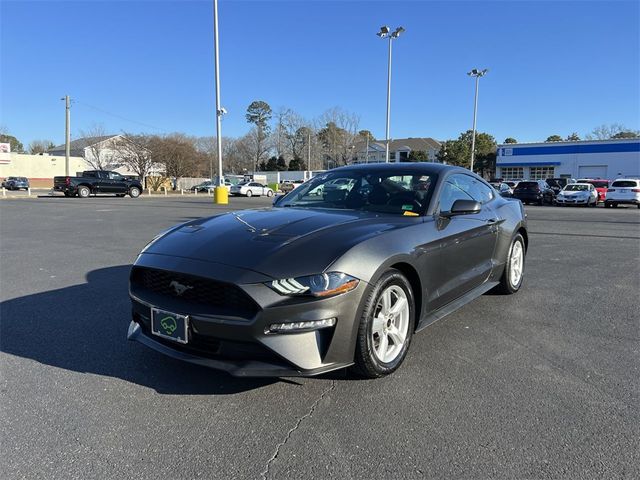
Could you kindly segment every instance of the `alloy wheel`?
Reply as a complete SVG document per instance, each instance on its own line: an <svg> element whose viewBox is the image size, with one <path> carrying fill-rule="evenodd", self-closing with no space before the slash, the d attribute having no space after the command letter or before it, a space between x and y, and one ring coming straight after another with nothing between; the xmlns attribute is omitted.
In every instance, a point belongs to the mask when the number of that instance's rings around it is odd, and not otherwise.
<svg viewBox="0 0 640 480"><path fill-rule="evenodd" d="M396 285L391 285L382 292L373 313L373 323L371 331L371 338L374 354L378 360L384 363L389 363L396 359L402 351L408 332L410 314L408 298L404 290Z"/></svg>

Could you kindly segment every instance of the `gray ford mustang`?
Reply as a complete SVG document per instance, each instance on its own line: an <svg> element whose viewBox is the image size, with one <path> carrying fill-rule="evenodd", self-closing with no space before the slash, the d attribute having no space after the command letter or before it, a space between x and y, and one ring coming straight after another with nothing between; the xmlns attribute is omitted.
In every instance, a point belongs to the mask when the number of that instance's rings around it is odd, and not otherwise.
<svg viewBox="0 0 640 480"><path fill-rule="evenodd" d="M272 208L227 213L178 225L155 237L142 251L131 270L130 285L133 318L127 336L169 356L243 376L280 376L313 375L350 366L362 376L379 377L395 371L405 359L413 334L493 288L507 294L517 292L522 285L528 238L524 210L520 201L502 198L488 183L465 169L437 164L418 163L350 166L327 171L277 199Z"/></svg>

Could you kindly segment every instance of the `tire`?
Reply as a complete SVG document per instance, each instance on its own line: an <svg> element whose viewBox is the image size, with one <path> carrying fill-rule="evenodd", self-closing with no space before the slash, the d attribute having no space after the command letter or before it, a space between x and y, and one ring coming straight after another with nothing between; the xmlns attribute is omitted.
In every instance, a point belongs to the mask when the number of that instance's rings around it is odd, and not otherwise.
<svg viewBox="0 0 640 480"><path fill-rule="evenodd" d="M507 260L505 264L505 268L502 276L499 285L495 287L495 291L502 294L515 294L521 287L524 277L526 250L524 240L521 234L517 233L514 237L509 248ZM512 263L519 257L519 268ZM519 270L519 275L515 275Z"/></svg>
<svg viewBox="0 0 640 480"><path fill-rule="evenodd" d="M80 198L86 198L90 196L90 192L91 193L89 188L85 186L80 186L77 191L79 193L77 193Z"/></svg>
<svg viewBox="0 0 640 480"><path fill-rule="evenodd" d="M128 193L131 198L138 198L140 195L140 189L137 187L131 187Z"/></svg>
<svg viewBox="0 0 640 480"><path fill-rule="evenodd" d="M607 208L611 208L611 203L606 201L605 200L604 207Z"/></svg>
<svg viewBox="0 0 640 480"><path fill-rule="evenodd" d="M268 197L272 197L273 195L273 191L271 190L267 190L266 196Z"/></svg>
<svg viewBox="0 0 640 480"><path fill-rule="evenodd" d="M64 196L67 197L71 197L72 195L70 193L66 192L64 192Z"/></svg>
<svg viewBox="0 0 640 480"><path fill-rule="evenodd" d="M251 190L248 190L246 194L246 197L252 197L253 194Z"/></svg>
<svg viewBox="0 0 640 480"><path fill-rule="evenodd" d="M364 306L359 323L354 360L353 372L360 376L367 378L378 378L390 374L399 368L405 358L410 345L413 332L415 328L415 302L411 285L405 276L397 270L391 269L385 272L368 294L363 298ZM387 298L387 315L383 314L385 301L383 297ZM394 316L393 307L401 308ZM399 302L404 302L404 306L398 307Z"/></svg>
<svg viewBox="0 0 640 480"><path fill-rule="evenodd" d="M618 206L618 204L613 202L611 204L612 208L617 208Z"/></svg>
<svg viewBox="0 0 640 480"><path fill-rule="evenodd" d="M544 199L539 199L541 200L538 200L537 204L540 206L543 206L544 204Z"/></svg>

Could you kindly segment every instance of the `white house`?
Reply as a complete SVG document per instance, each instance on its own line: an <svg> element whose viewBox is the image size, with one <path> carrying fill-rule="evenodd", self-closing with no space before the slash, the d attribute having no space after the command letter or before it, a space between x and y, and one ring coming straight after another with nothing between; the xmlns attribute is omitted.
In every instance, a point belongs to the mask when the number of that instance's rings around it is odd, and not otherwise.
<svg viewBox="0 0 640 480"><path fill-rule="evenodd" d="M423 151L427 153L428 161L436 162L436 156L441 147L440 142L428 137L426 138L410 138L391 140L389 144L390 158L390 162L400 162L407 161L410 153L413 151ZM355 160L351 163L376 163L385 161L385 141L376 140L368 143L368 152L367 149L367 142L360 142L355 145Z"/></svg>

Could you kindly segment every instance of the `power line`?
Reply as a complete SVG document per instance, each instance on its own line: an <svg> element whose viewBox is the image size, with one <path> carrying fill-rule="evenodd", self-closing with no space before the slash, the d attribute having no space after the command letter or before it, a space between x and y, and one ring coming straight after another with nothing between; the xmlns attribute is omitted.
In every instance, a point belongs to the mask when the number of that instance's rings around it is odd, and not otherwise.
<svg viewBox="0 0 640 480"><path fill-rule="evenodd" d="M133 123L149 128L159 131L163 131L164 130L155 126L134 120L128 118L108 111L103 109L75 99L72 102L80 104L95 110L111 116L128 122Z"/></svg>

